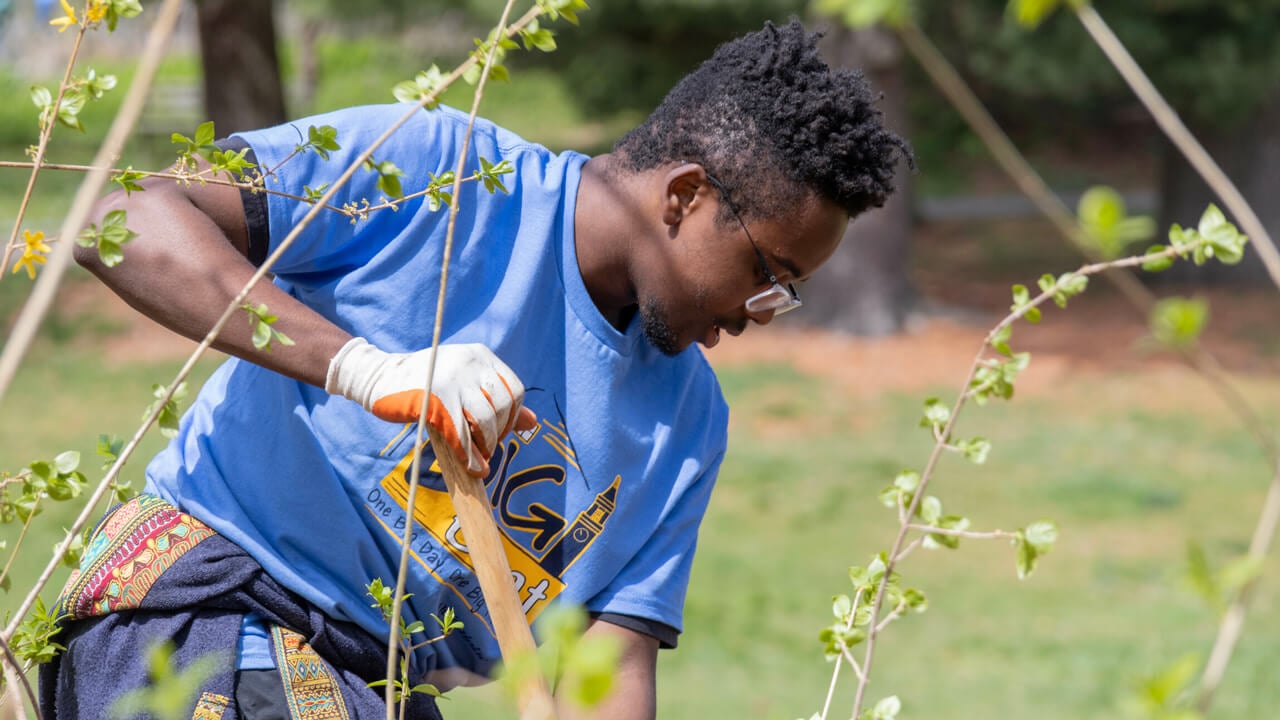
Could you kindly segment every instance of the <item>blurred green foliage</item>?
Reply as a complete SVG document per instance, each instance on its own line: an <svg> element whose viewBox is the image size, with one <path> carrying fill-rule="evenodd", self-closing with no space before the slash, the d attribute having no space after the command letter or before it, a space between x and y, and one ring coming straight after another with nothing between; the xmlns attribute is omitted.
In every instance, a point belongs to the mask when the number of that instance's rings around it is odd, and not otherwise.
<svg viewBox="0 0 1280 720"><path fill-rule="evenodd" d="M712 54L716 46L743 33L759 29L768 18L780 23L805 12L805 0L613 0L592 3L590 11L580 14L580 28L555 27L560 51L535 58L561 75L568 86L574 88L571 98L583 114L592 118L627 110L651 111L679 79ZM466 0L466 5L476 18L490 22L500 14L502 0Z"/></svg>
<svg viewBox="0 0 1280 720"><path fill-rule="evenodd" d="M1280 88L1280 45L1274 41L1280 29L1280 0L1128 0L1093 4L1153 80L1181 112L1189 113L1193 120L1213 118L1219 126L1244 119ZM922 3L922 24L934 41L978 83L981 95L1004 114L1053 111L1075 113L1085 120L1107 121L1130 104L1129 91L1081 26L1065 12L1049 18L1032 32L1018 25L1007 11L1007 0L969 0L945 3Z"/></svg>

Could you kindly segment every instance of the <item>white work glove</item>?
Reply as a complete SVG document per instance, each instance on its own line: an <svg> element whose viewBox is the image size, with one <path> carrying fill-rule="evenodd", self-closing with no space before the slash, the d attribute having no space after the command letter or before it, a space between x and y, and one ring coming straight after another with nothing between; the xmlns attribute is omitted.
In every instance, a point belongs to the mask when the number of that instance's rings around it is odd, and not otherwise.
<svg viewBox="0 0 1280 720"><path fill-rule="evenodd" d="M471 475L482 477L487 474L490 457L504 435L514 429L530 429L536 422L536 415L522 406L524 387L513 371L485 346L478 344L439 345L426 421L441 434ZM378 417L391 422L415 422L419 419L432 349L410 353L386 353L362 338L356 337L346 343L330 361L324 389L357 402Z"/></svg>

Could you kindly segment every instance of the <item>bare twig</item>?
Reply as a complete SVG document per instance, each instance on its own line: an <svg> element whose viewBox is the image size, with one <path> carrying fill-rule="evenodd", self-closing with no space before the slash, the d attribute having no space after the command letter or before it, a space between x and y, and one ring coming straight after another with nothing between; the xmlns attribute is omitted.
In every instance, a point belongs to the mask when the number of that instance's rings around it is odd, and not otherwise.
<svg viewBox="0 0 1280 720"><path fill-rule="evenodd" d="M1257 582L1255 578L1241 588L1223 616L1208 660L1201 676L1197 706L1201 713L1207 714L1242 631L1248 605ZM1261 513L1248 550L1248 556L1257 559L1263 559L1269 552L1275 537L1277 525L1280 520L1280 467L1278 467L1268 490Z"/></svg>
<svg viewBox="0 0 1280 720"><path fill-rule="evenodd" d="M7 640L0 643L0 647L3 651L4 657L4 676L9 677L14 674L19 678L38 720L43 720L38 699L26 675L22 669ZM21 710L21 703L19 699L18 705ZM6 692L10 689L6 688Z"/></svg>
<svg viewBox="0 0 1280 720"><path fill-rule="evenodd" d="M46 118L42 118L44 125L41 130L27 186L20 204L11 234L0 259L0 281L7 275L4 271L8 266L13 251L17 246L17 237L36 183L52 132L56 124L62 100L65 95L83 38L87 30L87 23L79 26L62 80L59 85L57 95Z"/></svg>
<svg viewBox="0 0 1280 720"><path fill-rule="evenodd" d="M438 347L441 339L451 255L455 234L462 179L471 142L472 132L488 77L501 40L510 32L507 22L514 0L507 0L497 26L491 36L490 45L475 91L461 150L456 164L441 269L431 347ZM421 470L421 453L415 453L412 461L406 506L410 516L406 524L392 605L391 631L388 646L387 680L388 700L387 720L394 720L390 702L390 691L396 670L395 659L399 636L399 620L401 616L414 523L413 516ZM537 720L553 718L555 714L549 691L538 677L532 683L526 682L518 699L522 718ZM417 423L415 447L422 447L427 428L426 419L434 375L437 355L432 353L424 380L424 398ZM521 27L541 14L541 8L534 5L516 25ZM509 638L499 629L498 639L504 651L514 650L515 646L508 644L517 638ZM432 442L437 455L448 453L449 449ZM510 584L506 584L498 592L515 592ZM482 584L487 600L491 589ZM528 634L527 645L533 647L532 635ZM529 630L523 618L521 623L527 634ZM488 606L495 608L501 604L491 601ZM450 495L454 496L454 487L450 484ZM481 568L477 566L477 574L481 574ZM484 560L477 558L477 564Z"/></svg>
<svg viewBox="0 0 1280 720"><path fill-rule="evenodd" d="M1010 539L1016 537L1016 533L999 530L981 532L957 530L917 524L909 524L909 529L915 530L931 534L970 539Z"/></svg>
<svg viewBox="0 0 1280 720"><path fill-rule="evenodd" d="M842 648L841 656L835 658L833 671L826 698L820 716L821 720L826 720L836 689L842 662L842 658L849 660L860 681L865 677L861 669L852 657L847 648ZM851 603L851 611L845 629L849 629L855 620L857 611L862 599L863 590L859 589L855 593Z"/></svg>
<svg viewBox="0 0 1280 720"><path fill-rule="evenodd" d="M36 501L29 513L16 540L4 567L0 572L0 583L2 583L7 577L24 539L37 512L41 496L37 496Z"/></svg>

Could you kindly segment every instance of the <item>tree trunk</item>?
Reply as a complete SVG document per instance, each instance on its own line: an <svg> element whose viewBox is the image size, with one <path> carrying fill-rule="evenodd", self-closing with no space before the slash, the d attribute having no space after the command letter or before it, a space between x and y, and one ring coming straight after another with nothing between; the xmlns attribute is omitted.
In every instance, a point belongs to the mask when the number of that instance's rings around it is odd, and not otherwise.
<svg viewBox="0 0 1280 720"><path fill-rule="evenodd" d="M1254 210L1273 239L1280 235L1280 204L1275 201L1276 185L1280 178L1280 88L1276 88L1269 100L1242 125L1226 129L1205 124L1192 127L1192 131L1236 185ZM1161 207L1157 242L1164 242L1171 223L1177 223L1184 227L1195 227L1208 204L1213 202L1226 213L1223 202L1213 194L1187 162L1168 141L1163 140L1160 184ZM1156 276L1160 282L1258 286L1271 282L1250 243L1243 261L1234 267L1211 261L1200 268L1190 263L1177 263L1170 269ZM1228 215L1228 219L1239 226L1237 219Z"/></svg>
<svg viewBox="0 0 1280 720"><path fill-rule="evenodd" d="M255 129L281 123L286 119L283 91L276 45L274 3L270 0L239 1L235 0L196 0L197 20L204 74L204 104L207 117L214 121L217 135L223 137L233 132Z"/></svg>
<svg viewBox="0 0 1280 720"><path fill-rule="evenodd" d="M883 208L871 210L851 222L843 241L833 256L803 288L804 312L797 315L807 324L856 335L883 336L902 330L916 297L907 274L911 228L911 172L902 161L895 179L896 190ZM828 27L822 49L833 67L861 68L876 94L884 93L879 103L887 127L907 137L906 89L902 48L893 34L883 29L856 30Z"/></svg>
<svg viewBox="0 0 1280 720"><path fill-rule="evenodd" d="M297 98L305 113L312 113L316 111L315 102L320 80L320 64L318 43L321 33L321 23L319 19L309 16L303 18L298 48L299 64L299 93Z"/></svg>

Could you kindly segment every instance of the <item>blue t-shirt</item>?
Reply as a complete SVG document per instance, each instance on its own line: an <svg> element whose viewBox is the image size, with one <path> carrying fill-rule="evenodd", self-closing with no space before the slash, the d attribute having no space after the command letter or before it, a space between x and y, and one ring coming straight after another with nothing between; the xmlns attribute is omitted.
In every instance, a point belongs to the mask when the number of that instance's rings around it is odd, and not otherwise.
<svg viewBox="0 0 1280 720"><path fill-rule="evenodd" d="M697 347L667 358L644 339L637 320L620 333L603 318L588 295L577 265L573 218L584 155L554 154L485 121L476 122L466 173L479 168L478 158L510 161L516 170L502 178L508 192L488 193L480 182L464 182L445 306L443 343L484 343L510 366L527 387L525 403L541 421L535 429L508 437L494 456L486 482L519 595L531 623L551 601L570 601L591 611L639 618L678 628L698 529L725 448L728 410L713 373ZM148 489L209 524L255 557L273 577L325 611L385 639L388 626L365 593L374 578L394 585L406 515L408 471L415 452L422 452L424 473L415 508L406 620L422 620L433 637L432 615L452 606L465 629L417 651L414 663L420 672L453 667L486 674L500 653L454 512L429 447L414 449L414 428L380 421L354 402L234 358L215 371L182 421L178 437L147 467ZM355 222L326 210L274 264L275 284L334 323L392 353L430 347L448 215L418 197ZM242 136L254 150L260 167L275 172L267 187L296 195L334 180L356 155L405 112L405 105L349 109ZM445 108L419 112L373 155L401 167L406 196L425 188L431 176L453 170L464 140L466 115ZM272 194L268 198L269 249L273 252L311 206ZM310 152L288 158L310 125L333 125L342 148L327 161ZM360 170L333 204L381 202L376 173Z"/></svg>

